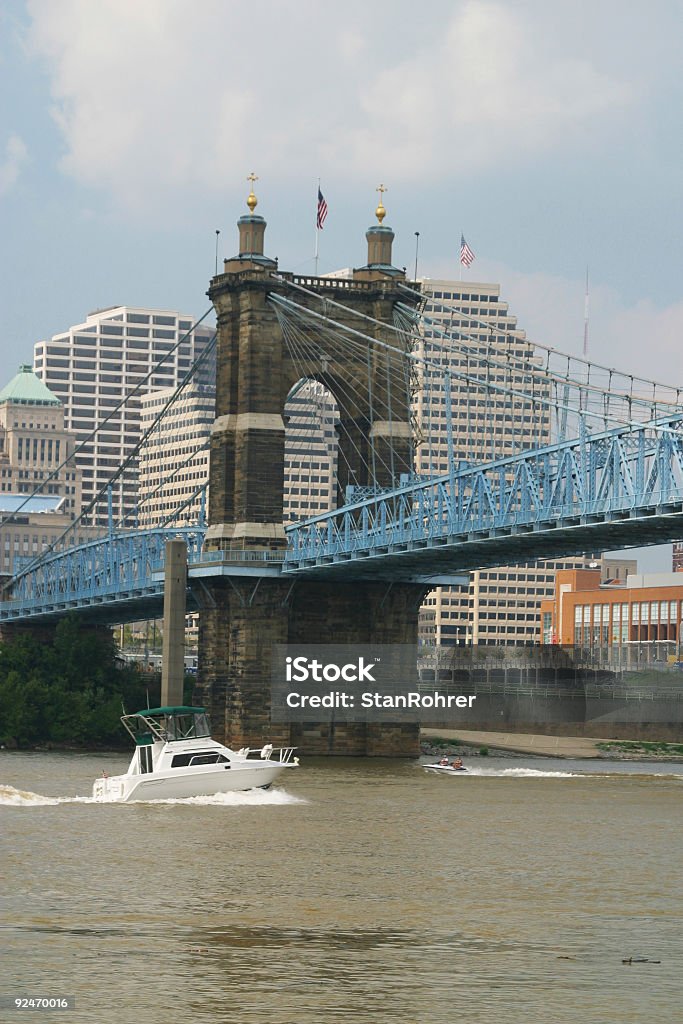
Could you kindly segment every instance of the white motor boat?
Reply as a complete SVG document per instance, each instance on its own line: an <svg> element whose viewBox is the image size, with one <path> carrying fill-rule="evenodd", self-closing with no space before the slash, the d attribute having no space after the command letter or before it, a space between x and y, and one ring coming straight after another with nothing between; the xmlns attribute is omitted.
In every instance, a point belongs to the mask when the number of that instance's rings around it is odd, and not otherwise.
<svg viewBox="0 0 683 1024"><path fill-rule="evenodd" d="M443 764L438 763L436 764L423 765L424 769L428 771L448 775L455 775L463 772L467 772L467 768L464 766L456 766L450 763Z"/></svg>
<svg viewBox="0 0 683 1024"><path fill-rule="evenodd" d="M294 747L275 749L269 744L258 750L243 749L234 751L211 738L207 714L203 708L189 707L160 707L122 716L121 722L135 740L136 748L126 775L109 777L105 774L93 784L93 798L98 801L142 801L216 795L222 793L268 787L284 771L298 766L298 758L293 757Z"/></svg>

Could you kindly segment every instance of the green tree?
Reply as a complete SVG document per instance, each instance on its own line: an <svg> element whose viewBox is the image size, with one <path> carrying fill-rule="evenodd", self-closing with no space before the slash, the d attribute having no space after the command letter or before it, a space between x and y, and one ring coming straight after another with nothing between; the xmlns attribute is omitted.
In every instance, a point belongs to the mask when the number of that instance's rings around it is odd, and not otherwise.
<svg viewBox="0 0 683 1024"><path fill-rule="evenodd" d="M123 707L130 712L159 701L157 677L138 671L137 667L124 665L117 657L117 648L110 630L82 626L75 616L67 616L57 625L51 642L38 643L35 638L25 634L0 644L0 743L24 746L45 743L85 746L122 745L125 741L120 719Z"/></svg>

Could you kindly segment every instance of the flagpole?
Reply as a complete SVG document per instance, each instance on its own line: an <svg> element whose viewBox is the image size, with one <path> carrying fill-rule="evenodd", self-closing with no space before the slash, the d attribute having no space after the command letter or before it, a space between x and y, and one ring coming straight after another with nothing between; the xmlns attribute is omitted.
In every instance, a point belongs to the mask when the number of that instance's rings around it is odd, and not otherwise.
<svg viewBox="0 0 683 1024"><path fill-rule="evenodd" d="M314 269L314 273L317 278L318 274L319 244L318 206L320 191L320 177L318 180L318 190L316 196L316 225L315 246Z"/></svg>
<svg viewBox="0 0 683 1024"><path fill-rule="evenodd" d="M464 236L461 230L461 244L459 264L459 281L462 282L462 269L463 265L462 258L462 240Z"/></svg>

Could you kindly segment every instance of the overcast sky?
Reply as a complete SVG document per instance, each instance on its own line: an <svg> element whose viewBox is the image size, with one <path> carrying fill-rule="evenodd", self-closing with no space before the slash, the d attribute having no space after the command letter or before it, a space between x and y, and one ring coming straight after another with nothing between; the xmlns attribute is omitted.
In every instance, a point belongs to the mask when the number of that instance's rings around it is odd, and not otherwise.
<svg viewBox="0 0 683 1024"><path fill-rule="evenodd" d="M201 316L209 304L204 294L214 269L217 228L222 257L236 253L236 219L246 211L247 173L257 173L258 212L267 219L266 251L286 270L313 271L317 179L321 181L330 212L320 239L320 272L365 262L365 229L372 223L378 183L386 183L387 221L395 230L394 263L414 268L416 231L420 232L419 274L457 278L460 233L477 255L466 279L498 282L527 336L567 351L582 351L585 267L590 279L590 354L597 362L683 385L680 350L683 324L683 77L680 72L683 8L678 0L633 5L609 0L391 0L348 0L344 3L206 0L3 0L0 10L0 175L2 306L2 384L22 361L31 362L34 343L81 320L94 308L116 303L168 307Z"/></svg>

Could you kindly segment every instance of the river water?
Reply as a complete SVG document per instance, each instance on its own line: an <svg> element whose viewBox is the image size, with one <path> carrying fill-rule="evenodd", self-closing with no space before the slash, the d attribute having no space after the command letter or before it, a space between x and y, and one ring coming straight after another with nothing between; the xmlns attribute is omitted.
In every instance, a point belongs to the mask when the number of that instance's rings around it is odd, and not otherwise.
<svg viewBox="0 0 683 1024"><path fill-rule="evenodd" d="M124 771L128 760L116 755L89 755L0 752L1 957L0 996L76 997L76 1009L47 1015L65 1021L92 1024L239 1022L243 1024L470 1024L476 1022L503 1024L612 1024L683 1021L682 848L683 765L489 758L470 761L470 772L446 779L426 772L414 761L308 760L279 788L206 800L120 805L94 804L87 799L94 776ZM0 1022L47 1018L44 1012L0 1010ZM651 962L623 964L628 957Z"/></svg>

